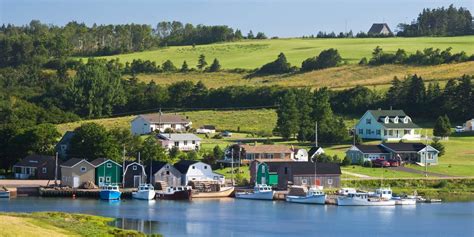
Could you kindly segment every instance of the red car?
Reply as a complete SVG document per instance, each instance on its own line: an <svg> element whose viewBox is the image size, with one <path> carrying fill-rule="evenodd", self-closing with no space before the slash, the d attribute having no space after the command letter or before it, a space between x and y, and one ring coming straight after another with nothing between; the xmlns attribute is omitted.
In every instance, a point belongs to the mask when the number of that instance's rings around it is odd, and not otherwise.
<svg viewBox="0 0 474 237"><path fill-rule="evenodd" d="M389 159L388 162L389 162L391 167L397 167L401 165L399 160L391 159Z"/></svg>
<svg viewBox="0 0 474 237"><path fill-rule="evenodd" d="M373 159L372 163L374 167L389 167L391 166L390 162L389 162L386 160L382 158L378 158L374 160Z"/></svg>

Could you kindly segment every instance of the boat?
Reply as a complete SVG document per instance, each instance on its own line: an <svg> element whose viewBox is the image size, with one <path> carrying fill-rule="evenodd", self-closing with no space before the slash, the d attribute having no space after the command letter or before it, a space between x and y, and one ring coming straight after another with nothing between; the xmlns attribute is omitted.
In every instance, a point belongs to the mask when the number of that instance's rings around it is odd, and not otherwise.
<svg viewBox="0 0 474 237"><path fill-rule="evenodd" d="M132 192L132 198L136 199L145 200L151 200L155 198L156 192L154 191L154 187L150 184L143 184L139 185L138 189L136 192Z"/></svg>
<svg viewBox="0 0 474 237"><path fill-rule="evenodd" d="M0 189L0 198L10 198L10 192L7 188L3 187L1 188Z"/></svg>
<svg viewBox="0 0 474 237"><path fill-rule="evenodd" d="M271 187L265 184L259 184L255 185L254 190L250 192L238 192L235 194L235 198L242 199L246 199L265 200L273 200L274 192Z"/></svg>
<svg viewBox="0 0 474 237"><path fill-rule="evenodd" d="M234 187L222 187L221 186L220 191L212 192L201 192L193 190L192 197L195 198L216 198L227 197L231 196L234 191Z"/></svg>
<svg viewBox="0 0 474 237"><path fill-rule="evenodd" d="M105 185L101 187L100 194L100 199L105 200L116 200L120 199L121 195L118 185Z"/></svg>
<svg viewBox="0 0 474 237"><path fill-rule="evenodd" d="M191 200L192 198L192 191L191 187L187 186L179 186L177 187L168 187L164 190L156 192L156 198L166 200Z"/></svg>
<svg viewBox="0 0 474 237"><path fill-rule="evenodd" d="M389 188L380 188L375 190L375 196L381 198L385 200L393 200L395 201L395 205L416 205L417 201L415 198L405 198L393 196L393 193L391 189Z"/></svg>
<svg viewBox="0 0 474 237"><path fill-rule="evenodd" d="M372 197L367 193L363 193L357 192L359 193L350 193L345 196L338 196L337 199L337 205L340 206L394 206L395 204L395 200L387 200L377 197Z"/></svg>
<svg viewBox="0 0 474 237"><path fill-rule="evenodd" d="M406 198L393 197L392 200L394 200L396 205L416 205L417 201L416 199Z"/></svg>
<svg viewBox="0 0 474 237"><path fill-rule="evenodd" d="M337 191L338 195L341 195L346 196L351 193L357 193L357 190L353 188L341 188L341 189Z"/></svg>
<svg viewBox="0 0 474 237"><path fill-rule="evenodd" d="M312 187L307 191L305 196L302 196L290 195L286 197L286 201L289 202L296 203L317 204L325 204L326 200L326 195L320 188Z"/></svg>

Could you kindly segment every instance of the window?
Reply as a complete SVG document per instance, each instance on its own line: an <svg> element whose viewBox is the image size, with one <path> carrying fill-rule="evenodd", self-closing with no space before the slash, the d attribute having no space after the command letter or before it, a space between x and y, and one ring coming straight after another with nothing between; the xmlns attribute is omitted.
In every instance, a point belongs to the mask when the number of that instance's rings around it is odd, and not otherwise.
<svg viewBox="0 0 474 237"><path fill-rule="evenodd" d="M371 124L371 119L369 118L367 119L366 120L366 124Z"/></svg>
<svg viewBox="0 0 474 237"><path fill-rule="evenodd" d="M381 135L381 130L379 129L376 130L376 135Z"/></svg>
<svg viewBox="0 0 474 237"><path fill-rule="evenodd" d="M135 171L138 169L137 165L134 165L133 168L134 172Z"/></svg>
<svg viewBox="0 0 474 237"><path fill-rule="evenodd" d="M332 178L328 178L327 181L328 185L332 185L333 183L333 182Z"/></svg>
<svg viewBox="0 0 474 237"><path fill-rule="evenodd" d="M42 168L42 172L43 174L47 173L47 168L45 167Z"/></svg>
<svg viewBox="0 0 474 237"><path fill-rule="evenodd" d="M207 166L204 166L204 169L207 169Z"/></svg>
<svg viewBox="0 0 474 237"><path fill-rule="evenodd" d="M370 135L371 134L371 130L370 129L366 129L366 134Z"/></svg>
<svg viewBox="0 0 474 237"><path fill-rule="evenodd" d="M196 142L195 140L192 140L192 143L193 145L197 143Z"/></svg>
<svg viewBox="0 0 474 237"><path fill-rule="evenodd" d="M285 167L284 170L284 174L288 174L288 167Z"/></svg>
<svg viewBox="0 0 474 237"><path fill-rule="evenodd" d="M80 171L83 173L87 171L87 168L83 166L81 168L80 166Z"/></svg>
<svg viewBox="0 0 474 237"><path fill-rule="evenodd" d="M384 136L387 136L387 130L384 130Z"/></svg>
<svg viewBox="0 0 474 237"><path fill-rule="evenodd" d="M265 166L262 166L261 171L262 174L265 174L265 168L266 170Z"/></svg>
<svg viewBox="0 0 474 237"><path fill-rule="evenodd" d="M166 171L166 175L170 175L170 171Z"/></svg>
<svg viewBox="0 0 474 237"><path fill-rule="evenodd" d="M192 166L192 169L195 169L195 166Z"/></svg>
<svg viewBox="0 0 474 237"><path fill-rule="evenodd" d="M109 176L106 177L106 182L109 183L111 182L111 177Z"/></svg>
<svg viewBox="0 0 474 237"><path fill-rule="evenodd" d="M359 129L359 134L363 134L363 129Z"/></svg>
<svg viewBox="0 0 474 237"><path fill-rule="evenodd" d="M389 136L392 136L393 135L393 131L391 130L389 130Z"/></svg>
<svg viewBox="0 0 474 237"><path fill-rule="evenodd" d="M170 168L168 164L166 167L168 170Z"/></svg>
<svg viewBox="0 0 474 237"><path fill-rule="evenodd" d="M389 124L389 117L386 117L384 122L387 124L388 122Z"/></svg>
<svg viewBox="0 0 474 237"><path fill-rule="evenodd" d="M404 130L404 134L407 135L405 134L410 134L410 130Z"/></svg>
<svg viewBox="0 0 474 237"><path fill-rule="evenodd" d="M364 155L365 158L369 158L369 155L368 154L364 154Z"/></svg>
<svg viewBox="0 0 474 237"><path fill-rule="evenodd" d="M399 119L400 118L396 117L394 119L394 123L398 123Z"/></svg>
<svg viewBox="0 0 474 237"><path fill-rule="evenodd" d="M301 182L303 184L307 184L307 179L302 179Z"/></svg>
<svg viewBox="0 0 474 237"><path fill-rule="evenodd" d="M186 141L184 141L184 146L186 146L188 142Z"/></svg>
<svg viewBox="0 0 474 237"><path fill-rule="evenodd" d="M107 163L107 168L112 168L112 164L111 163Z"/></svg>
<svg viewBox="0 0 474 237"><path fill-rule="evenodd" d="M174 141L174 146L179 147L179 141L175 142Z"/></svg>

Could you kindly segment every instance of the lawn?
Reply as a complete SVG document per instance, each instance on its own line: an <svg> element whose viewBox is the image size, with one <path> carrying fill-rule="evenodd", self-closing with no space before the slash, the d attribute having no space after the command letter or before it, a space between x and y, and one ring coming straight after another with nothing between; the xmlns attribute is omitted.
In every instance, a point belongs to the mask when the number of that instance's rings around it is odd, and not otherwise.
<svg viewBox="0 0 474 237"><path fill-rule="evenodd" d="M141 81L148 82L153 81L158 84L167 85L180 81L191 81L195 83L202 81L208 88L216 88L224 86L268 86L297 87L309 87L313 88L328 87L335 89L343 89L353 87L357 85L367 86L371 89L386 90L390 87L390 82L394 77L403 78L408 75L416 74L420 76L427 82L436 81L443 87L448 79L458 78L463 74L474 75L474 62L464 62L466 63L435 65L437 66L415 66L393 65L386 65L373 67L367 66L349 65L312 72L280 75L263 76L248 78L246 73L233 73L229 72L207 73L194 72L186 73L174 73L140 74L136 77ZM124 76L125 79L130 76Z"/></svg>
<svg viewBox="0 0 474 237"><path fill-rule="evenodd" d="M246 40L235 42L193 46L181 46L161 48L156 50L109 56L103 58L112 59L119 58L122 63L130 62L134 59L139 59L155 61L160 64L166 60L170 60L179 68L184 60L192 67L196 66L199 55L204 53L209 63L215 58L219 59L222 67L227 69L238 68L253 69L261 66L266 63L274 60L280 52L284 52L288 60L293 65L300 66L303 60L307 58L316 56L320 51L330 48L334 48L338 49L342 57L350 63L357 63L363 57L370 57L373 50L376 46L381 46L386 52L393 52L400 48L404 49L410 53L430 47L445 49L451 46L454 53L462 50L469 54L474 54L474 36L463 36L461 37L433 37L395 38L379 38L325 39L303 39L299 38L259 40Z"/></svg>
<svg viewBox="0 0 474 237"><path fill-rule="evenodd" d="M409 172L396 171L384 168L371 168L354 165L345 167L341 167L341 170L359 174L366 175L371 177L382 178L402 178L419 177L423 177L423 175L417 174L407 173ZM355 178L353 177L348 177L351 178Z"/></svg>

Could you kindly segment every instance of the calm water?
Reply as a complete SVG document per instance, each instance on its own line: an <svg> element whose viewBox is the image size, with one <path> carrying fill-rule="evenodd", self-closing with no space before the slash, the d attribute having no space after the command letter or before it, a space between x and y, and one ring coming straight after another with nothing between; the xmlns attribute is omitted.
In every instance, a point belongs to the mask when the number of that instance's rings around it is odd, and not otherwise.
<svg viewBox="0 0 474 237"><path fill-rule="evenodd" d="M353 207L319 206L286 203L281 201L273 202L229 199L197 200L190 202L168 201L154 201L124 200L116 202L110 202L88 199L28 198L16 198L9 200L0 200L0 211L26 212L41 211L57 211L82 213L120 218L115 224L138 229L148 233L161 233L167 236L314 236L440 236L460 236L465 237L474 236L474 202L468 202L433 204L419 204L415 206L377 207Z"/></svg>

